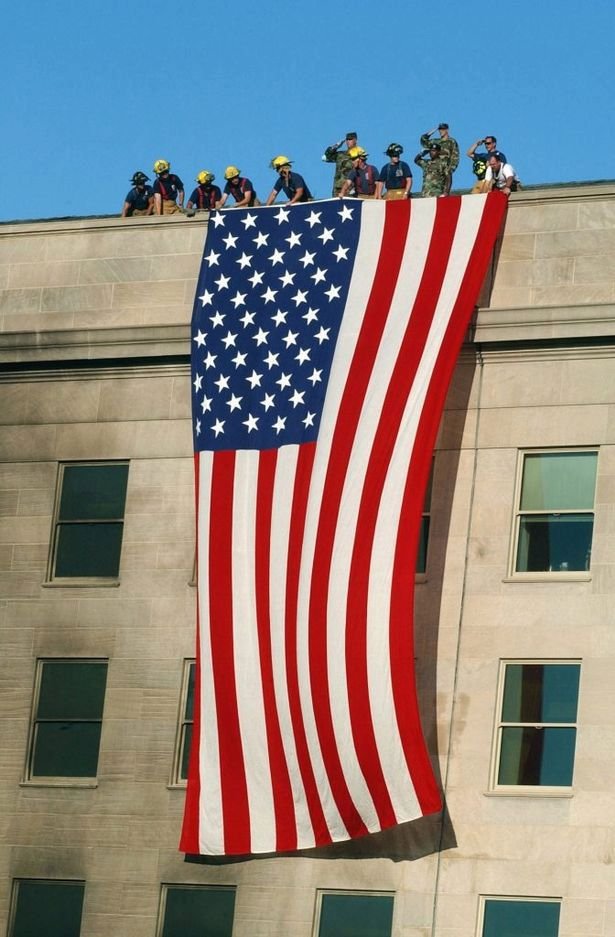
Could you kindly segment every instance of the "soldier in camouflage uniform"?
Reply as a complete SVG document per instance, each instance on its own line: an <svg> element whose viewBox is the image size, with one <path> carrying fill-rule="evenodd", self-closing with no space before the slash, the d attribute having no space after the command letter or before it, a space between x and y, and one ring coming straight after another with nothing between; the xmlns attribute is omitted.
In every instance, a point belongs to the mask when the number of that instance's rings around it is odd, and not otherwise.
<svg viewBox="0 0 615 937"><path fill-rule="evenodd" d="M423 182L421 194L424 197L449 195L451 175L447 163L441 156L441 148L439 142L430 142L428 151L427 148L417 154L413 161L423 170ZM429 159L424 158L429 153Z"/></svg>
<svg viewBox="0 0 615 937"><path fill-rule="evenodd" d="M449 177L448 188L446 194L450 192L452 181L452 175L458 166L459 162L459 147L457 141L449 135L449 127L447 123L442 122L437 126L441 136L432 141L430 139L436 128L433 129L422 135L420 139L420 144L423 149L429 148L432 142L438 143L440 147L440 158L448 165Z"/></svg>
<svg viewBox="0 0 615 937"><path fill-rule="evenodd" d="M353 162L348 155L348 151L357 145L357 136L356 132L348 132L343 140L331 146L327 147L322 157L323 161L336 164L332 194L334 198L338 196L348 175L353 169ZM341 151L340 148L345 141L346 149Z"/></svg>

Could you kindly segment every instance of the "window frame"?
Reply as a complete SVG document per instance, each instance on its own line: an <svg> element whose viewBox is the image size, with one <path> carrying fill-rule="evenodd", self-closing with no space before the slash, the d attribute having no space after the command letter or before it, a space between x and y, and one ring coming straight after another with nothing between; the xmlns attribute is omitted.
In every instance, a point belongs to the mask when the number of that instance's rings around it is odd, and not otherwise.
<svg viewBox="0 0 615 937"><path fill-rule="evenodd" d="M83 910L85 898L85 890L86 882L82 879L67 879L41 878L26 876L13 877L11 890L7 930L7 937L14 937L14 930L17 917L19 889L20 885L24 883L33 884L39 884L44 887L51 885L78 885L82 886L82 895L81 912L79 926L79 932L81 933L83 918Z"/></svg>
<svg viewBox="0 0 615 937"><path fill-rule="evenodd" d="M100 466L127 466L129 475L130 460L126 459L110 459L108 460L80 460L59 462L56 483L46 576L43 585L48 587L97 586L116 587L120 585L120 566L125 524L127 493L124 502L124 511L121 517L99 519L93 518L62 520L60 516L64 477L66 468ZM118 574L111 576L59 576L55 574L60 529L62 525L75 525L86 524L121 524L122 534L120 541L118 561Z"/></svg>
<svg viewBox="0 0 615 937"><path fill-rule="evenodd" d="M191 669L194 669L196 680L196 658L183 658L182 680L179 699L174 751L171 775L168 787L185 789L187 785L187 778L182 778L181 773L187 728L194 725L194 711L192 719L187 719L186 712Z"/></svg>
<svg viewBox="0 0 615 937"><path fill-rule="evenodd" d="M162 882L160 894L157 924L156 925L155 937L162 937L165 924L167 901L168 893L170 889L190 891L217 891L233 892L235 895L235 903L236 905L237 885L203 883ZM234 931L235 923L235 905L233 911L233 921L230 929Z"/></svg>
<svg viewBox="0 0 615 937"><path fill-rule="evenodd" d="M592 532L592 549L595 530L596 502L596 494L598 479L598 462L600 446L571 446L526 448L518 450L513 507L513 514L508 563L508 579L516 581L587 581L591 579L591 550L589 564L586 570L563 570L517 571L516 566L522 518L530 516L573 515L583 514L591 515L593 521ZM596 457L596 476L592 509L576 509L566 508L559 511L549 510L522 510L521 503L524 469L526 457L531 456L582 453L594 453Z"/></svg>
<svg viewBox="0 0 615 937"><path fill-rule="evenodd" d="M499 660L498 684L495 713L489 786L489 793L507 796L571 797L574 791L574 770L576 758L576 741L578 737L579 722L578 718L581 689L582 660L577 658L566 659L540 658L533 659L525 658L512 658ZM498 780L502 743L502 729L511 726L528 726L536 728L575 728L575 750L572 766L572 781L570 785L512 785L500 784ZM506 670L511 665L565 666L575 665L579 667L579 688L577 698L577 718L575 723L533 722L505 722L502 717L503 711Z"/></svg>
<svg viewBox="0 0 615 937"><path fill-rule="evenodd" d="M505 903L526 902L546 904L557 904L560 908L560 921L561 917L562 897L542 896L506 895L479 895L479 904L477 924L476 937L484 937L484 932L485 914L487 902L491 901ZM558 924L558 935L555 937L559 937L559 921Z"/></svg>
<svg viewBox="0 0 615 937"><path fill-rule="evenodd" d="M42 787L83 787L92 788L98 786L98 772L106 696L106 684L102 709L99 720L70 719L55 720L38 718L38 710L44 665L49 664L106 664L108 681L108 658L80 657L43 657L37 659L35 673L26 757L22 785ZM97 763L97 773L93 775L32 775L35 756L37 733L37 727L40 723L53 721L72 722L100 722L100 733Z"/></svg>
<svg viewBox="0 0 615 937"><path fill-rule="evenodd" d="M393 902L391 921L391 929L389 937L395 932L395 921L396 893L394 890L378 889L350 889L318 888L316 894L313 926L311 937L319 937L322 914L322 901L323 897L328 895L352 897L381 897L392 898Z"/></svg>

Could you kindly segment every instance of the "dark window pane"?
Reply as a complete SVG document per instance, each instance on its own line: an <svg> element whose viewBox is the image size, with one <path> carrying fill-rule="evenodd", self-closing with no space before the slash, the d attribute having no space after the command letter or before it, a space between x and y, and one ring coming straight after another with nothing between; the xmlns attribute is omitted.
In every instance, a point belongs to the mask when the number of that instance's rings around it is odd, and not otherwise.
<svg viewBox="0 0 615 937"><path fill-rule="evenodd" d="M194 696L195 676L196 667L194 663L189 666L188 683L186 701L185 714L184 718L191 721L193 718Z"/></svg>
<svg viewBox="0 0 615 937"><path fill-rule="evenodd" d="M560 906L559 902L486 900L483 930L483 937L557 937L559 924Z"/></svg>
<svg viewBox="0 0 615 937"><path fill-rule="evenodd" d="M120 555L123 531L123 523L84 524L58 525L55 572L55 577L115 577L119 574Z"/></svg>
<svg viewBox="0 0 615 937"><path fill-rule="evenodd" d="M184 780L188 778L188 771L190 751L193 733L193 724L186 724L183 728L180 773L180 778Z"/></svg>
<svg viewBox="0 0 615 937"><path fill-rule="evenodd" d="M417 573L425 573L426 569L426 559L430 522L430 518L427 516L423 516L421 522L420 535L417 559L416 570Z"/></svg>
<svg viewBox="0 0 615 937"><path fill-rule="evenodd" d="M593 516L584 514L548 515L524 516L520 518L519 540L516 564L516 572L572 571L587 570L590 564L593 527Z"/></svg>
<svg viewBox="0 0 615 937"><path fill-rule="evenodd" d="M572 782L576 736L576 728L538 728L528 726L524 727L502 727L501 746L498 783L502 785L570 786Z"/></svg>
<svg viewBox="0 0 615 937"><path fill-rule="evenodd" d="M336 895L324 894L322 898L319 937L389 937L392 925L393 903L393 896L351 895Z"/></svg>
<svg viewBox="0 0 615 937"><path fill-rule="evenodd" d="M539 664L509 664L506 668L502 717L503 722L549 723L554 722L570 723L576 721L580 668L578 664L545 665Z"/></svg>
<svg viewBox="0 0 615 937"><path fill-rule="evenodd" d="M521 509L531 511L543 510L547 511L593 509L597 460L597 452L551 452L525 455L521 499Z"/></svg>
<svg viewBox="0 0 615 937"><path fill-rule="evenodd" d="M84 890L84 883L66 883L21 881L18 886L16 912L11 937L79 937Z"/></svg>
<svg viewBox="0 0 615 937"><path fill-rule="evenodd" d="M128 472L128 464L118 465L105 464L103 465L68 465L64 467L62 481L62 491L59 516L60 520L114 519L124 517L124 511Z"/></svg>
<svg viewBox="0 0 615 937"><path fill-rule="evenodd" d="M161 937L231 937L232 932L235 896L235 889L169 887L167 891L164 923Z"/></svg>
<svg viewBox="0 0 615 937"><path fill-rule="evenodd" d="M96 777L101 731L101 723L77 722L43 722L37 724L35 732L34 753L32 768L32 777Z"/></svg>
<svg viewBox="0 0 615 937"><path fill-rule="evenodd" d="M88 662L48 661L43 663L37 713L37 719L98 719L102 718L107 674L107 664L103 662Z"/></svg>

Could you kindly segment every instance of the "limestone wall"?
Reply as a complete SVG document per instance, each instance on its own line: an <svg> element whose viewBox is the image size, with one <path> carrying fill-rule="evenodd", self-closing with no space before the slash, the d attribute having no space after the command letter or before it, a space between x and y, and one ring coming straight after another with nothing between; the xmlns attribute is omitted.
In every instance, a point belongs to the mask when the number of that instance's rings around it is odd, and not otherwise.
<svg viewBox="0 0 615 937"><path fill-rule="evenodd" d="M522 192L511 199L501 248L474 331L456 370L436 450L428 567L416 586L417 670L425 732L445 790L450 818L442 828L432 820L329 854L207 865L186 864L177 850L184 794L171 780L183 665L194 654L194 523L188 365L188 324L205 228L200 218L75 220L0 226L0 933L6 927L13 878L78 878L87 881L82 937L155 937L161 882L237 885L234 937L312 937L316 889L382 890L396 893L393 937L476 937L480 895L562 897L561 937L615 936L615 708L612 676L615 659L613 524L615 516L615 237L615 185ZM574 788L564 796L501 796L488 790L500 659L580 659L582 667ZM509 554L519 450L587 445L599 448L595 533L591 572L570 581L518 581L509 575ZM89 788L32 784L24 775L36 659L46 657L106 657L109 671L97 785ZM67 587L47 582L46 570L59 461L125 459L130 463L120 586Z"/></svg>

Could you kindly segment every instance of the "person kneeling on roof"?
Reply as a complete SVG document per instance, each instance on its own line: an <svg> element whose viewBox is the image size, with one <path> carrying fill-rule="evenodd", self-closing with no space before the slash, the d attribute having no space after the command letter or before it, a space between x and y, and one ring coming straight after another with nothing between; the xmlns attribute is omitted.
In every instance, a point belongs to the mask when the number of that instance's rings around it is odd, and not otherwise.
<svg viewBox="0 0 615 937"><path fill-rule="evenodd" d="M512 192L517 191L519 185L519 181L512 165L505 162L503 156L504 155L497 151L489 155L487 170L485 177L485 181L489 189L497 189L508 195Z"/></svg>
<svg viewBox="0 0 615 937"><path fill-rule="evenodd" d="M301 175L291 170L291 162L287 157L280 155L272 159L270 166L279 173L279 177L267 199L266 205L272 205L279 193L282 189L289 199L288 204L293 204L310 201L312 198L310 191Z"/></svg>
<svg viewBox="0 0 615 937"><path fill-rule="evenodd" d="M196 180L199 184L193 191L187 204L187 211L196 210L212 210L217 208L222 196L221 189L217 186L212 184L215 178L214 174L207 170L203 170L197 175Z"/></svg>

